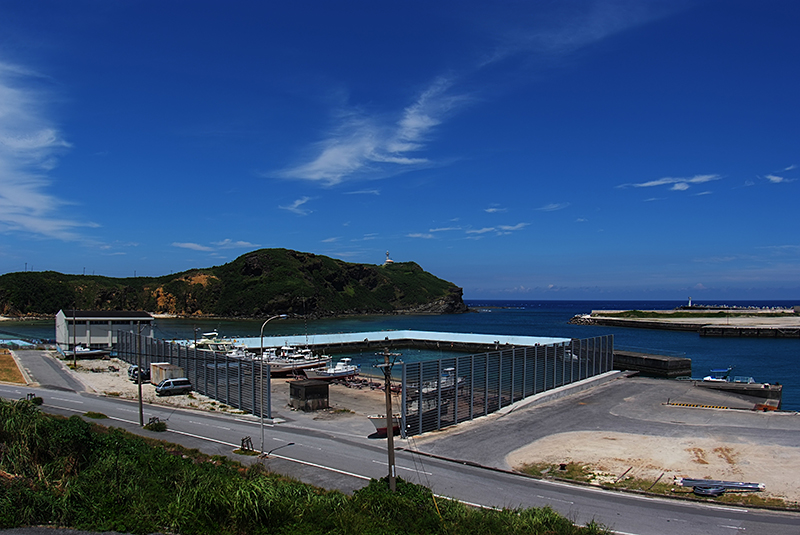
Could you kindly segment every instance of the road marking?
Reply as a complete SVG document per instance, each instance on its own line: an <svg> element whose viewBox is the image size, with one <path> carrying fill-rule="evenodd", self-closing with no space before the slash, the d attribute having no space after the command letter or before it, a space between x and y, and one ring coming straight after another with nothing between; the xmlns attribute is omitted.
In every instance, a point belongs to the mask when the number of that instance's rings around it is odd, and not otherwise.
<svg viewBox="0 0 800 535"><path fill-rule="evenodd" d="M411 468L398 465L395 465L396 468L411 471L422 474L427 475L434 475L430 472L427 472L415 469L416 468ZM388 462L384 462L373 459L372 462L374 463L383 465L388 467Z"/></svg>
<svg viewBox="0 0 800 535"><path fill-rule="evenodd" d="M78 404L82 404L85 402L75 400L71 400L62 398L53 397L52 400L56 400L65 402Z"/></svg>
<svg viewBox="0 0 800 535"><path fill-rule="evenodd" d="M549 497L547 497L540 495L535 495L535 497L546 500L564 503L572 505L574 505L574 502L572 501L563 500Z"/></svg>
<svg viewBox="0 0 800 535"><path fill-rule="evenodd" d="M737 526L723 525L718 525L719 527L724 528L740 530L744 531L747 528Z"/></svg>

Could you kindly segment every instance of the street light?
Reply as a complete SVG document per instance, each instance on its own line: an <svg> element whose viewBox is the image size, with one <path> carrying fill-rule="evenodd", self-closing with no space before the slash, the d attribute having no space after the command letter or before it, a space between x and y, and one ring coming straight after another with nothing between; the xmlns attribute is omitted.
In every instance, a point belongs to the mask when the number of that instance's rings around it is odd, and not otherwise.
<svg viewBox="0 0 800 535"><path fill-rule="evenodd" d="M260 372L260 421L261 443L261 454L264 455L264 394L264 379L263 375L264 359L264 353L263 334L264 328L268 322L274 319L282 319L287 317L286 313L270 317L262 324L260 334L260 350L261 360L259 368ZM271 410L271 399L268 408L268 417L272 419ZM271 380L271 374L268 374L268 380Z"/></svg>

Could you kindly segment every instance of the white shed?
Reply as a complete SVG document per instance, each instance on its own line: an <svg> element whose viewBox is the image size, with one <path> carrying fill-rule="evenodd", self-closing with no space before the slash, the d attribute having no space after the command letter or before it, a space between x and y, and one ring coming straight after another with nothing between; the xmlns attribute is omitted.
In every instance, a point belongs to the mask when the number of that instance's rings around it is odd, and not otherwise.
<svg viewBox="0 0 800 535"><path fill-rule="evenodd" d="M94 349L111 348L117 341L117 333L121 331L129 332L149 337L153 336L153 318L149 313L138 311L96 311L60 310L56 315L55 321L56 331L56 343L64 351L71 350L76 346Z"/></svg>

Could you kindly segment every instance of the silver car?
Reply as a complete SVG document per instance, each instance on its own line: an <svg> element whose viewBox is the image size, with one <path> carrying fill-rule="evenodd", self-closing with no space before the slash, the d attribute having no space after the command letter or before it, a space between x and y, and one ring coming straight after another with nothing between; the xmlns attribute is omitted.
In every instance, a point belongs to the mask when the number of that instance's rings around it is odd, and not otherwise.
<svg viewBox="0 0 800 535"><path fill-rule="evenodd" d="M191 383L188 378L170 378L162 380L155 388L156 394L160 396L178 394L187 394L193 390Z"/></svg>

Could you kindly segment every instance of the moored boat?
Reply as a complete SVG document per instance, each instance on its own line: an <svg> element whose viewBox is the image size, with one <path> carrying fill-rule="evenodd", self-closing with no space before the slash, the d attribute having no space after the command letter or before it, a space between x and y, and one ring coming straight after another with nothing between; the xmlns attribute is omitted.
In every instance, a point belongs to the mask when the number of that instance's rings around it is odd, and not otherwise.
<svg viewBox="0 0 800 535"><path fill-rule="evenodd" d="M711 370L712 375L706 376L701 380L694 380L695 386L758 398L754 408L758 410L777 410L781 409L782 391L782 385L756 382L752 377L731 376L732 368Z"/></svg>
<svg viewBox="0 0 800 535"><path fill-rule="evenodd" d="M299 349L289 346L285 346L273 351L265 352L263 360L265 363L270 365L270 372L273 374L282 374L295 373L329 365L331 361L331 357L327 355L314 355L310 349L304 348Z"/></svg>
<svg viewBox="0 0 800 535"><path fill-rule="evenodd" d="M352 359L348 358L343 358L334 365L329 365L325 367L311 368L303 371L308 379L321 379L321 380L342 378L353 377L359 374L360 369L359 365L352 364Z"/></svg>

